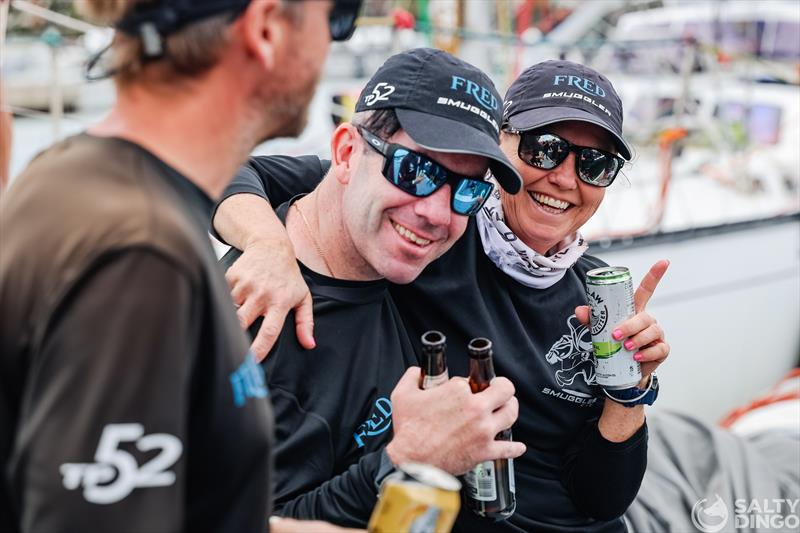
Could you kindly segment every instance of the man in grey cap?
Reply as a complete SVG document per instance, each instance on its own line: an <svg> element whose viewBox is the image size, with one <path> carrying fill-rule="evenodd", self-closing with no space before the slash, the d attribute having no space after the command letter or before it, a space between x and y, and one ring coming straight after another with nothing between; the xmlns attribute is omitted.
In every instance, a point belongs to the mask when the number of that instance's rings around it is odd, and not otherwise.
<svg viewBox="0 0 800 533"><path fill-rule="evenodd" d="M490 79L478 69L440 50L414 49L389 58L362 90L352 122L338 126L331 139L332 159L330 172L310 194L293 199L278 208L304 277L313 296L316 338L314 350L305 350L296 339L293 320L288 321L264 364L276 418L276 508L286 516L323 519L343 525L365 527L381 482L399 464L409 461L429 463L459 475L481 461L519 456L526 448L519 442L495 441L495 435L513 424L518 412L512 383L500 376L483 393L472 394L465 378L454 378L432 390L420 390L415 348L419 341L409 337L388 291L389 283L409 283L455 243L494 188L485 178L489 169L510 193L520 189L520 177L499 148L500 98ZM229 187L225 197L253 192L242 185L263 158L253 158ZM292 164L299 173L307 160L277 159ZM234 279L234 303L241 303ZM225 259L229 263L239 255L234 252Z"/></svg>

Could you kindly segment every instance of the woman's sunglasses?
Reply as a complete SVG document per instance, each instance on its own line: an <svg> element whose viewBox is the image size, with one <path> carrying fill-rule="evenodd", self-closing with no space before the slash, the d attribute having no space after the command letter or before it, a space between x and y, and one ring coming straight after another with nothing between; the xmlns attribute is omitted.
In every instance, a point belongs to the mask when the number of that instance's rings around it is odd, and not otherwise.
<svg viewBox="0 0 800 533"><path fill-rule="evenodd" d="M417 197L426 197L431 195L447 183L452 183L451 209L457 214L471 216L479 211L492 191L493 187L492 183L455 174L430 158L400 145L388 143L360 126L358 131L371 147L385 158L382 174L391 183L405 192Z"/></svg>
<svg viewBox="0 0 800 533"><path fill-rule="evenodd" d="M362 0L335 0L334 4L329 15L329 28L332 41L345 41L349 39L355 31L356 23L362 2Z"/></svg>
<svg viewBox="0 0 800 533"><path fill-rule="evenodd" d="M614 154L594 148L575 145L557 135L550 133L522 132L512 131L520 136L518 155L521 160L533 167L545 170L551 170L559 166L568 156L570 152L576 153L575 164L576 173L580 180L590 185L601 187L607 187L612 184L624 164L624 159Z"/></svg>

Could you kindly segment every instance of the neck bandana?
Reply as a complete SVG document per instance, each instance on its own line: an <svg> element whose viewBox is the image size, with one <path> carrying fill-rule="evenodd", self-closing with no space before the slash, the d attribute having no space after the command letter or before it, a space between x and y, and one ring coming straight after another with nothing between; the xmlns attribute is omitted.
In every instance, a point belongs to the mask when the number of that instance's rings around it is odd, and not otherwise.
<svg viewBox="0 0 800 533"><path fill-rule="evenodd" d="M485 253L502 271L523 285L538 289L547 289L562 279L568 269L572 267L588 248L587 244L579 233L569 236L555 247L559 251L549 256L541 255L522 242L506 224L498 187L495 187L494 191L476 216L479 232ZM523 190L520 194L526 194Z"/></svg>

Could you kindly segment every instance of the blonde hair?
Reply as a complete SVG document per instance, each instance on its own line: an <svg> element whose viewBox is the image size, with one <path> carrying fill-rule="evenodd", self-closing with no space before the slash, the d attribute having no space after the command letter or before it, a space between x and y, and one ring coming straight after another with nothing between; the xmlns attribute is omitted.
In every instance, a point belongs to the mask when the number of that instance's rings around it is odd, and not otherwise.
<svg viewBox="0 0 800 533"><path fill-rule="evenodd" d="M197 76L213 67L217 62L225 46L230 41L230 13L223 13L187 25L164 39L164 55L160 60L159 81L168 81L178 78ZM108 68L113 74L117 82L123 84L136 80L142 76L146 60L143 59L141 38L116 31L111 48L112 57ZM98 24L114 25L136 7L154 3L153 0L84 0L77 4L80 11Z"/></svg>

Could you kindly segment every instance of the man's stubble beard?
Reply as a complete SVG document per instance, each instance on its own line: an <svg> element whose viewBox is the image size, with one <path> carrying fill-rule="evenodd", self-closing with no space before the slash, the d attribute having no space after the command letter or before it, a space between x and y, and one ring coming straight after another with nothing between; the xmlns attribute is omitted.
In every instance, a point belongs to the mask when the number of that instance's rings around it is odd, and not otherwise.
<svg viewBox="0 0 800 533"><path fill-rule="evenodd" d="M307 124L310 104L314 96L321 74L321 68L313 78L309 79L300 87L296 87L296 80L285 75L278 79L272 79L268 87L264 87L254 102L255 110L260 115L262 123L259 143L276 137L297 137L302 133ZM282 69L281 71L290 74L296 73L300 69L308 69L307 65L297 65L294 70Z"/></svg>
<svg viewBox="0 0 800 533"><path fill-rule="evenodd" d="M279 99L273 101L268 119L275 129L273 135L275 137L298 137L306 127L308 121L310 104L315 93L318 76L301 91L282 95Z"/></svg>

